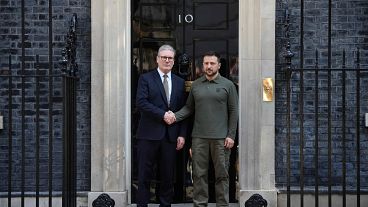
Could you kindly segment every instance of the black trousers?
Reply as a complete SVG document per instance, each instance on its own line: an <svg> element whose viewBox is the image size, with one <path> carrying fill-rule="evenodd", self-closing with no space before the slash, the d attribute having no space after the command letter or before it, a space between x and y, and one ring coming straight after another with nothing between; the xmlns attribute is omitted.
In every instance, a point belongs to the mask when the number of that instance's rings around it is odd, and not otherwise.
<svg viewBox="0 0 368 207"><path fill-rule="evenodd" d="M173 183L175 168L176 144L175 142L170 142L166 139L157 141L155 140L138 140L138 179L137 202L137 206L146 206L150 201L151 194L150 191L150 185L153 178L152 176L155 175L154 171L154 165L159 166L159 174L158 178L160 188L158 193L160 202L160 206L170 206L172 202L174 194L174 187Z"/></svg>

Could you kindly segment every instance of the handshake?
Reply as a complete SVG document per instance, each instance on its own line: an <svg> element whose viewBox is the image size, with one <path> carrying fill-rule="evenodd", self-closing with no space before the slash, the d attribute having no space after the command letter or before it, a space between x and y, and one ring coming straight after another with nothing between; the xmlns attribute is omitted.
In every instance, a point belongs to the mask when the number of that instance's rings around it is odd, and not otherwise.
<svg viewBox="0 0 368 207"><path fill-rule="evenodd" d="M167 111L164 116L164 121L169 125L173 124L176 120L175 114L171 111Z"/></svg>

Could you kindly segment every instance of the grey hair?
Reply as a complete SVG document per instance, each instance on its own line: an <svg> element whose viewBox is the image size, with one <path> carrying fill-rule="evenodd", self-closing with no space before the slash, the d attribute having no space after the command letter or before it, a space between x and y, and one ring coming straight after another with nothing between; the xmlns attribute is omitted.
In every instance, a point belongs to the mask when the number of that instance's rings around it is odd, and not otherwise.
<svg viewBox="0 0 368 207"><path fill-rule="evenodd" d="M165 44L166 45L162 45L158 50L158 54L160 54L161 51L168 50L173 52L175 56L175 50L172 46Z"/></svg>

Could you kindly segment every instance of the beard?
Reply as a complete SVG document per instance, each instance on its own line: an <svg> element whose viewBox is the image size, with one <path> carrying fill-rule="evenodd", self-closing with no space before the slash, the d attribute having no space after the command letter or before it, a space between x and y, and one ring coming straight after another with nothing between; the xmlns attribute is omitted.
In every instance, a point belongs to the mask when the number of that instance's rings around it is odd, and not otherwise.
<svg viewBox="0 0 368 207"><path fill-rule="evenodd" d="M218 73L218 71L214 72L216 71L210 70L205 70L205 74L209 77L213 77L217 75Z"/></svg>

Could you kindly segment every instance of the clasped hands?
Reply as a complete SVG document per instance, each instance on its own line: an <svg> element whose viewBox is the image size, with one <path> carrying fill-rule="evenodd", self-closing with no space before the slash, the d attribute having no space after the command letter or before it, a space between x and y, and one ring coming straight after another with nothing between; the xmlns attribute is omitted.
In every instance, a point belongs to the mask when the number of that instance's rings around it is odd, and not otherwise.
<svg viewBox="0 0 368 207"><path fill-rule="evenodd" d="M171 111L167 111L164 115L164 121L169 125L170 125L176 121L176 119L175 114Z"/></svg>

